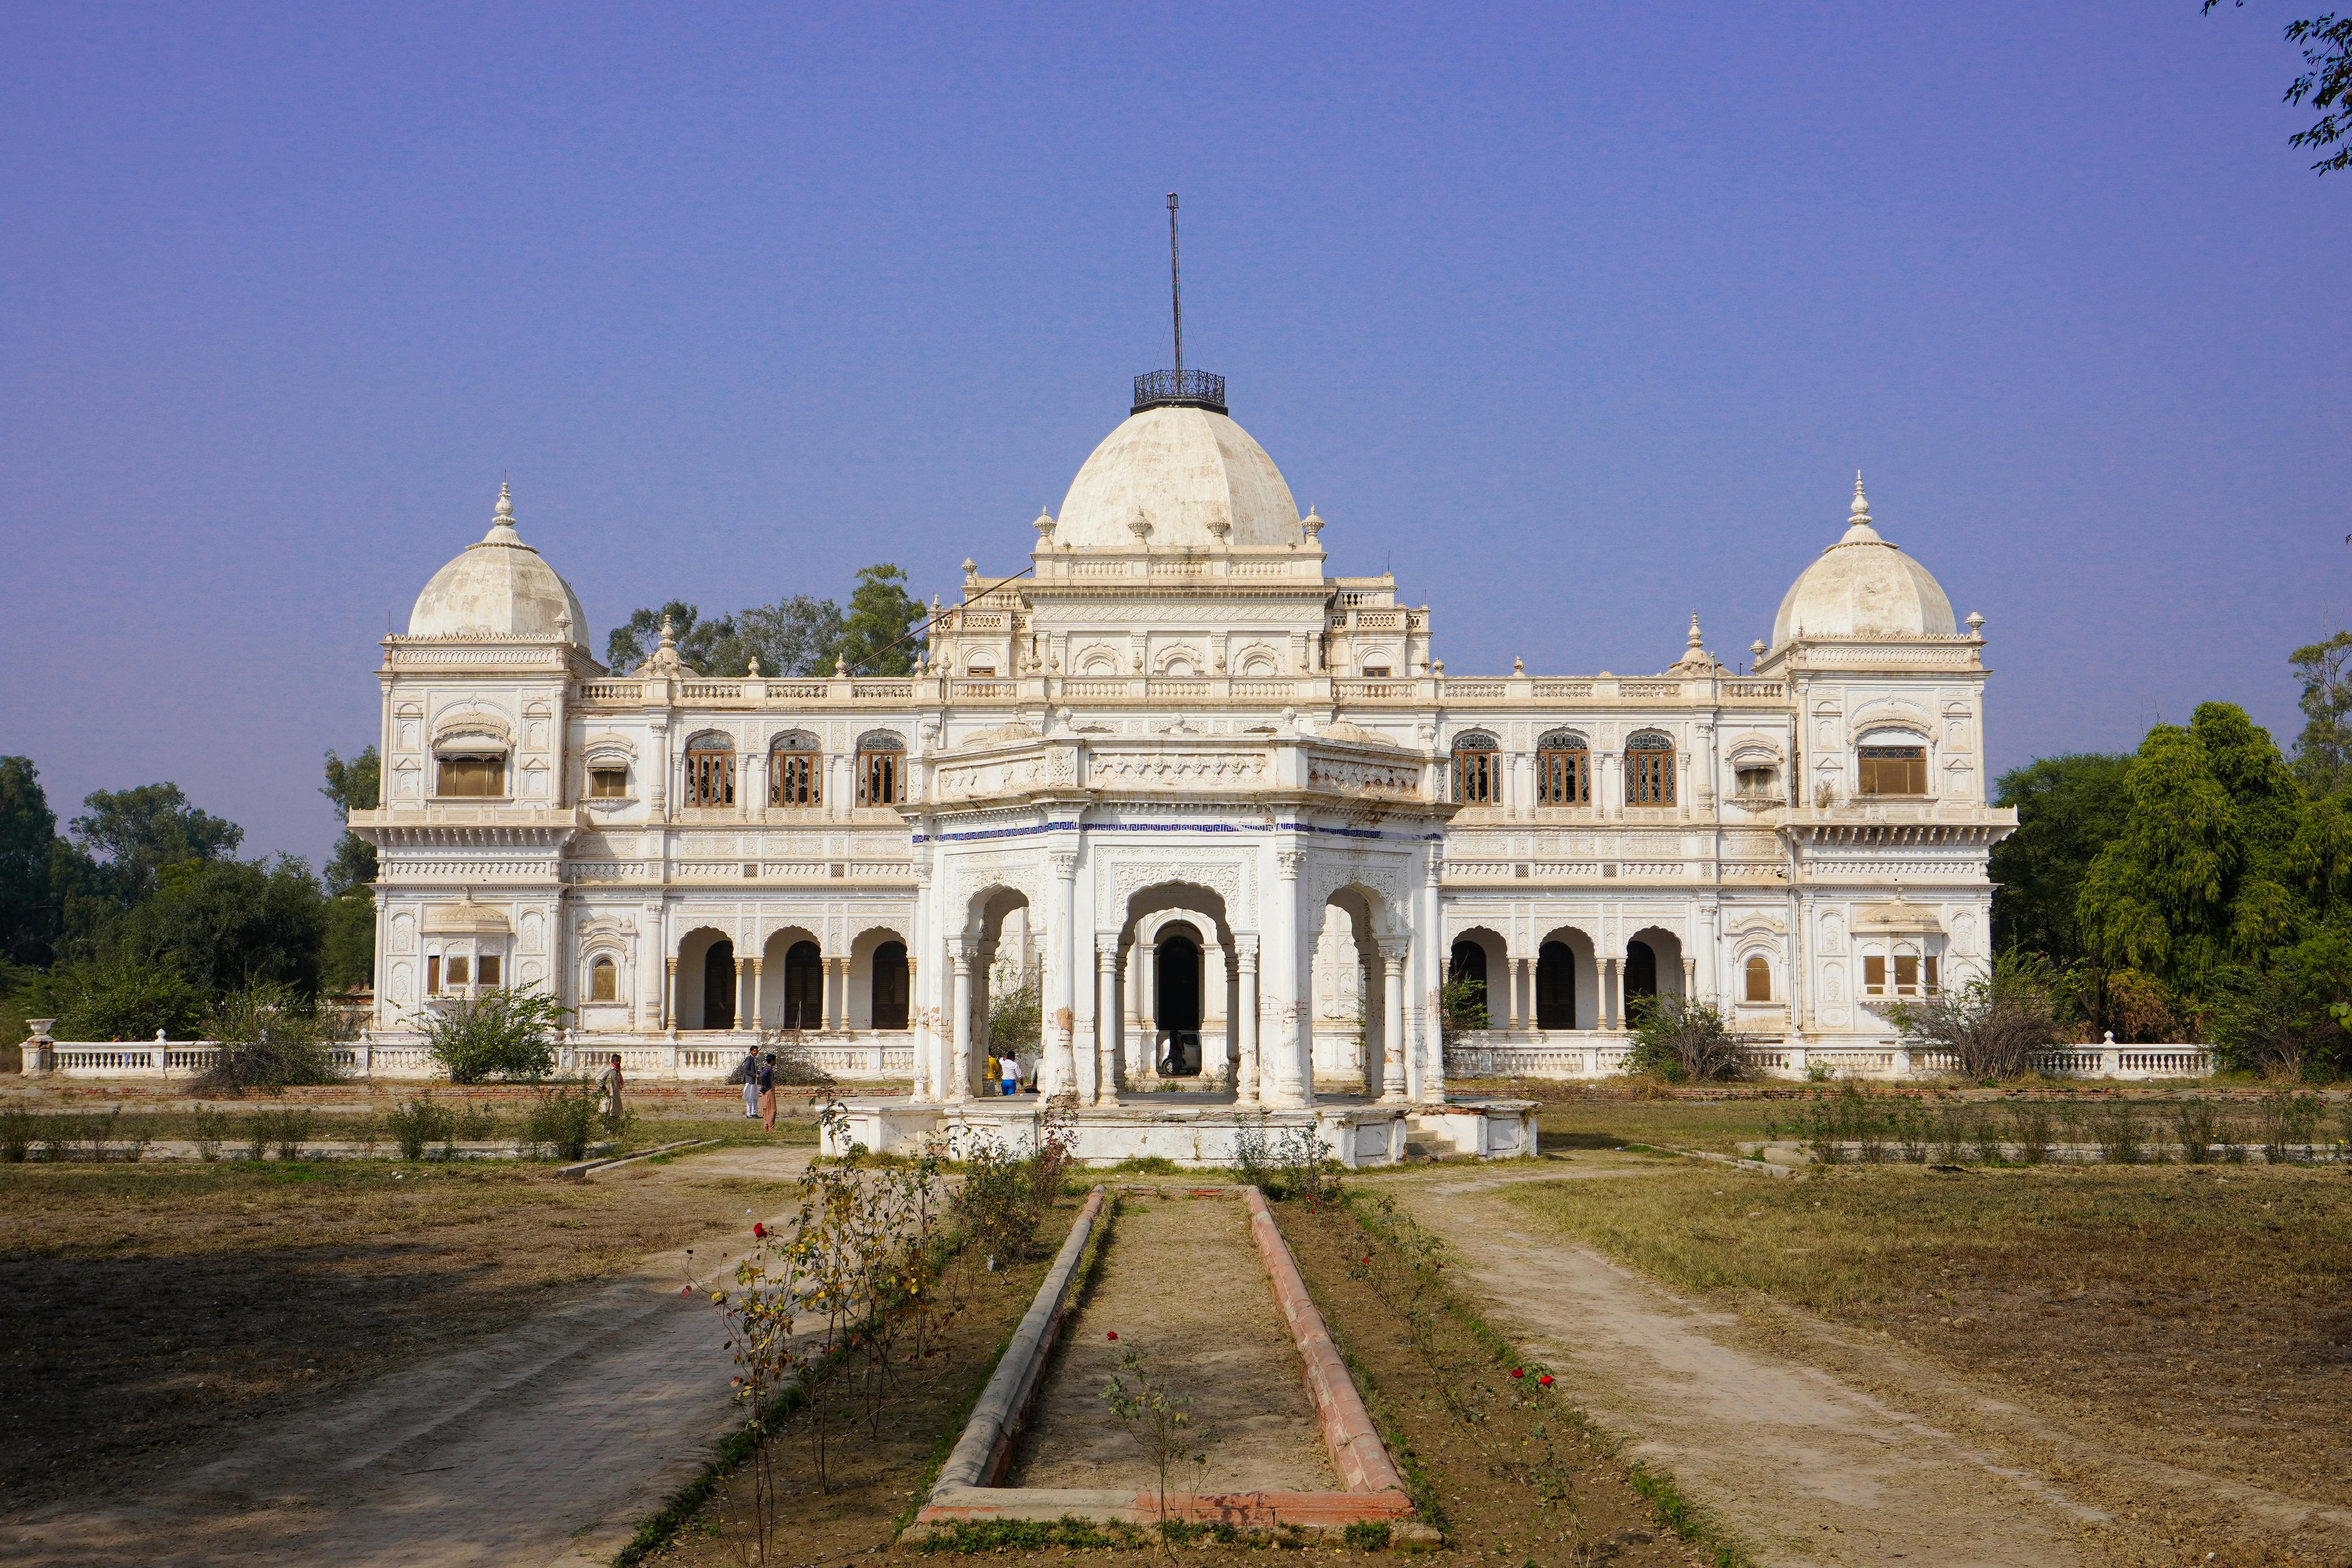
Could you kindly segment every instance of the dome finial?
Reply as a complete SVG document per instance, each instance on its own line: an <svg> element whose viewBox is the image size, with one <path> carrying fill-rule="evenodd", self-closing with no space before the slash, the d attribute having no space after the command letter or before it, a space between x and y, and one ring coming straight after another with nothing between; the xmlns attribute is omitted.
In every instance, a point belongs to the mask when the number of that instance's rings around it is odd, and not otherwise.
<svg viewBox="0 0 2352 1568"><path fill-rule="evenodd" d="M500 493L495 510L495 514L499 520L511 525L514 513L509 481L502 476Z"/></svg>
<svg viewBox="0 0 2352 1568"><path fill-rule="evenodd" d="M1700 628L1698 614L1695 608L1691 614L1690 627L1687 637L1687 647L1696 650L1703 647L1703 639Z"/></svg>
<svg viewBox="0 0 2352 1568"><path fill-rule="evenodd" d="M1850 505L1849 527L1838 542L1843 544L1884 542L1874 530L1864 490L1862 471L1857 469L1853 499Z"/></svg>
<svg viewBox="0 0 2352 1568"><path fill-rule="evenodd" d="M1853 500L1849 510L1853 515L1867 519L1869 515L1868 505L1864 491L1863 471L1857 468Z"/></svg>

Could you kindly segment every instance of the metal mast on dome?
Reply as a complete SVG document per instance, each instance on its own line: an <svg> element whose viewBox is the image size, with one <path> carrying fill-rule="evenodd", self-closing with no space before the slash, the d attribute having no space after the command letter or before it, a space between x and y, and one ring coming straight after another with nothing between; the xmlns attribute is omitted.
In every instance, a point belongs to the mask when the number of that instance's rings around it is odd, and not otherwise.
<svg viewBox="0 0 2352 1568"><path fill-rule="evenodd" d="M1181 296L1181 272L1178 227L1178 194L1171 191L1166 197L1170 219L1171 299L1175 362L1174 370L1146 373L1135 378L1132 414L1160 406L1190 406L1226 414L1224 377L1198 371L1187 373L1183 366Z"/></svg>

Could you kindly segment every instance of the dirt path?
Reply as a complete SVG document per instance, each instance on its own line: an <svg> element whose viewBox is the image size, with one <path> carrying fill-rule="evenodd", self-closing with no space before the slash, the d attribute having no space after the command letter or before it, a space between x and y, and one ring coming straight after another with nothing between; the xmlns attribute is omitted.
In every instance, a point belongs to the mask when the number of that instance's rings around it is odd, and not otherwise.
<svg viewBox="0 0 2352 1568"><path fill-rule="evenodd" d="M707 1461L709 1446L734 1424L719 1324L707 1300L679 1295L691 1260L699 1275L721 1263L707 1245L696 1258L665 1253L583 1300L527 1321L486 1343L407 1369L316 1411L261 1428L218 1459L89 1501L68 1501L0 1522L0 1563L311 1564L447 1568L609 1563L646 1516ZM786 1178L805 1167L811 1149L728 1149L700 1162L687 1156L667 1170Z"/></svg>
<svg viewBox="0 0 2352 1568"><path fill-rule="evenodd" d="M1933 1564L1940 1568L2054 1568L2098 1560L2079 1538L2106 1517L2028 1469L1822 1372L1748 1344L1736 1316L1698 1307L1567 1240L1530 1234L1524 1216L1494 1201L1503 1179L1394 1184L1386 1190L1458 1248L1475 1288L1493 1303L1497 1326L1545 1358L1595 1420L1624 1439L1631 1458L1654 1459L1769 1563Z"/></svg>
<svg viewBox="0 0 2352 1568"><path fill-rule="evenodd" d="M1010 1484L1027 1487L1156 1486L1155 1468L1100 1398L1123 1349L1148 1350L1153 1369L1171 1373L1176 1391L1190 1395L1192 1430L1206 1440L1207 1465L1171 1467L1169 1486L1194 1489L1342 1489L1323 1445L1303 1382L1299 1353L1284 1322L1247 1227L1247 1210L1234 1197L1160 1199L1126 1194L1092 1292L1073 1321L1015 1458Z"/></svg>

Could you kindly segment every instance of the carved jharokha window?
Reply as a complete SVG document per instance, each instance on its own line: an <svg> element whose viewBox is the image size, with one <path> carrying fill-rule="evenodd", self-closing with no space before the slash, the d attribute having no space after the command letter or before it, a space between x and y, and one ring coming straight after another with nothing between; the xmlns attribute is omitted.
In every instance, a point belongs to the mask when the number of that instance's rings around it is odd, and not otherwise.
<svg viewBox="0 0 2352 1568"><path fill-rule="evenodd" d="M1897 996L1934 995L1939 992L1939 958L1898 949L1892 956L1893 984L1892 994ZM1889 994L1888 976L1889 960L1886 955L1870 954L1864 957L1864 994L1868 996L1884 996Z"/></svg>
<svg viewBox="0 0 2352 1568"><path fill-rule="evenodd" d="M1859 795L1925 795L1927 792L1927 770L1926 747L1918 745L1865 745L1859 748Z"/></svg>
<svg viewBox="0 0 2352 1568"><path fill-rule="evenodd" d="M596 1002L610 1002L617 1000L617 966L611 957L598 957L592 967L591 974L590 999Z"/></svg>
<svg viewBox="0 0 2352 1568"><path fill-rule="evenodd" d="M685 805L709 807L732 806L736 802L734 760L731 742L724 735L704 734L689 740L686 756Z"/></svg>
<svg viewBox="0 0 2352 1568"><path fill-rule="evenodd" d="M1457 736L1453 746L1454 777L1454 800L1465 804L1489 805L1501 803L1500 753L1497 742L1493 736L1475 731Z"/></svg>
<svg viewBox="0 0 2352 1568"><path fill-rule="evenodd" d="M1538 742L1537 755L1537 805L1546 806L1572 806L1591 805L1591 772L1589 746L1584 736L1571 731L1560 730L1545 733Z"/></svg>
<svg viewBox="0 0 2352 1568"><path fill-rule="evenodd" d="M1672 739L1660 731L1645 731L1635 734L1626 742L1626 805L1631 806L1672 806L1675 801L1675 759Z"/></svg>
<svg viewBox="0 0 2352 1568"><path fill-rule="evenodd" d="M887 805L899 802L903 784L904 744L895 734L873 733L860 739L856 758L858 805Z"/></svg>
<svg viewBox="0 0 2352 1568"><path fill-rule="evenodd" d="M502 753L462 755L444 755L437 758L436 795L444 797L496 797L504 795L503 779L504 757Z"/></svg>
<svg viewBox="0 0 2352 1568"><path fill-rule="evenodd" d="M772 743L771 754L769 804L772 806L813 806L822 804L822 758L814 736L803 731L793 731L778 736Z"/></svg>
<svg viewBox="0 0 2352 1568"><path fill-rule="evenodd" d="M590 798L626 798L628 791L628 772L625 766L607 764L593 767L590 771Z"/></svg>

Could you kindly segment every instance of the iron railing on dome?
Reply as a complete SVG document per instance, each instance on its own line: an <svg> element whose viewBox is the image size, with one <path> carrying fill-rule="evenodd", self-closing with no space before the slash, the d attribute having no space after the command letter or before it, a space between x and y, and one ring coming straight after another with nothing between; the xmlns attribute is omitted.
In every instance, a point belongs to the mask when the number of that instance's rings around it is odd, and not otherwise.
<svg viewBox="0 0 2352 1568"><path fill-rule="evenodd" d="M1224 376L1194 370L1160 370L1138 375L1134 380L1134 399L1131 413L1139 413L1150 407L1171 405L1201 407L1221 414L1227 413Z"/></svg>

